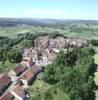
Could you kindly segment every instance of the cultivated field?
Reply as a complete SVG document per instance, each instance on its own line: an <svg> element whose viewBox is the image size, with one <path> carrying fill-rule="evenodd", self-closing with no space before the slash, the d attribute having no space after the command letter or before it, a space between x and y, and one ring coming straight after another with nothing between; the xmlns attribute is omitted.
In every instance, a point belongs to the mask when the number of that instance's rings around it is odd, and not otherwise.
<svg viewBox="0 0 98 100"><path fill-rule="evenodd" d="M82 37L88 39L98 39L98 25L94 25L78 24L74 25L76 24L67 24L69 25L63 24L65 25L58 25L42 26L35 26L25 25L21 25L10 27L0 27L0 36L7 36L11 38L15 37L16 36L18 35L16 34L23 34L28 32L34 34L36 34L40 32L42 33L46 33L51 34L55 32L58 32L64 34L65 36L72 37Z"/></svg>

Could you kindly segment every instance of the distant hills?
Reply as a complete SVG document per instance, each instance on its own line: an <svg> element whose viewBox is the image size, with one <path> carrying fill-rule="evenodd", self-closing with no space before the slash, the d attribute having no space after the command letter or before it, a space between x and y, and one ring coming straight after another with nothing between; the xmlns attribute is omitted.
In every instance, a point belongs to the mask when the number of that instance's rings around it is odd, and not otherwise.
<svg viewBox="0 0 98 100"><path fill-rule="evenodd" d="M91 24L98 24L98 20L67 20L53 19L44 19L38 18L40 19L32 18L34 19L30 18L29 19L23 18L0 18L0 26L4 27L9 26L11 26L24 25L22 24L27 25L42 25L55 24L71 24L78 23Z"/></svg>

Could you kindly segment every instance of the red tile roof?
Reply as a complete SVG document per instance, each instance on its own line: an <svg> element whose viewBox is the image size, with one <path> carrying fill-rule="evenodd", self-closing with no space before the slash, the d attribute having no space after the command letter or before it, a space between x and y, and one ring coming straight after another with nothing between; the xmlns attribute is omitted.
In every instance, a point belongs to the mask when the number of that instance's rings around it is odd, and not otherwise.
<svg viewBox="0 0 98 100"><path fill-rule="evenodd" d="M7 93L3 95L0 99L1 100L13 100L14 96L9 92L7 92Z"/></svg>
<svg viewBox="0 0 98 100"><path fill-rule="evenodd" d="M6 74L4 74L4 75L0 77L0 95L2 95L2 94L11 82L11 78Z"/></svg>
<svg viewBox="0 0 98 100"><path fill-rule="evenodd" d="M13 89L13 92L23 99L25 98L25 91L22 86L18 85Z"/></svg>
<svg viewBox="0 0 98 100"><path fill-rule="evenodd" d="M23 67L20 63L18 66L14 68L14 70L17 76L18 76L24 72L27 68L28 67Z"/></svg>
<svg viewBox="0 0 98 100"><path fill-rule="evenodd" d="M34 79L38 72L40 72L42 69L42 67L38 66L33 66L23 74L20 78L24 79L28 81L32 81L30 80Z"/></svg>
<svg viewBox="0 0 98 100"><path fill-rule="evenodd" d="M27 71L27 73L26 71L22 77L28 81L29 81L34 77L34 73L30 70Z"/></svg>

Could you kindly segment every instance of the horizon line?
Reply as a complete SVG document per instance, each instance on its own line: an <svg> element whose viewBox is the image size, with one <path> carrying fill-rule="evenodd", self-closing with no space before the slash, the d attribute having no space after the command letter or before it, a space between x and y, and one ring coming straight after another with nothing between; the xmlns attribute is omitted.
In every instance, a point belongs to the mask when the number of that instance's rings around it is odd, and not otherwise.
<svg viewBox="0 0 98 100"><path fill-rule="evenodd" d="M69 18L70 19L66 18L64 19L60 18L62 19L58 18L60 19L56 18L41 18L29 17L0 17L0 19L40 19L53 20L77 20L77 21L81 20L88 21L86 20L91 21L98 21L98 19L77 19L79 18L75 19Z"/></svg>

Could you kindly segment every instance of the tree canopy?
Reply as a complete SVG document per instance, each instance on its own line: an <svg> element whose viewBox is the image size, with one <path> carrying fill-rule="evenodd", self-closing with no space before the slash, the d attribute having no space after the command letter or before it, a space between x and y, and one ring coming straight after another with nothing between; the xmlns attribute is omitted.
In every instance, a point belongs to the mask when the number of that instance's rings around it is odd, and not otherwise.
<svg viewBox="0 0 98 100"><path fill-rule="evenodd" d="M63 91L69 95L70 99L71 100L94 100L94 97L92 89L94 88L94 82L92 73L94 66L94 60L92 56L93 56L93 53L91 48L87 48L77 49L79 48L75 49L77 48L73 49L69 51L65 54L61 52L61 53L58 54L56 59L54 60L52 64L48 65L46 69L45 70L43 78L45 82L49 82L47 83L55 85L58 87Z"/></svg>

